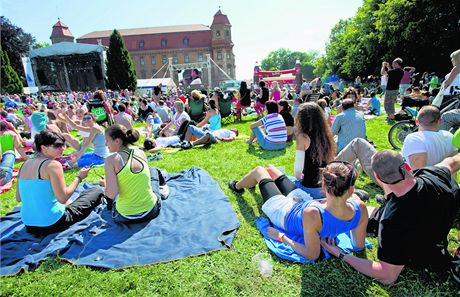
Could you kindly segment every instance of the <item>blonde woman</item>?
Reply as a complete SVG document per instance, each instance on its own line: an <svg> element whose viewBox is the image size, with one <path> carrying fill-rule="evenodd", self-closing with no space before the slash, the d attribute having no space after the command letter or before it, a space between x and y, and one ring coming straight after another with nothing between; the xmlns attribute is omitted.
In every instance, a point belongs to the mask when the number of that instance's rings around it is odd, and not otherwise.
<svg viewBox="0 0 460 297"><path fill-rule="evenodd" d="M160 131L159 135L165 137L177 135L180 127L185 121L189 121L191 120L189 115L184 110L184 104L182 101L178 100L179 101L175 101L174 105L175 113L172 121L166 124L164 128ZM172 126L175 126L175 129L171 129Z"/></svg>
<svg viewBox="0 0 460 297"><path fill-rule="evenodd" d="M272 84L272 91L271 91L269 100L274 100L272 101L278 102L281 98L281 90L278 84L278 82L274 81Z"/></svg>

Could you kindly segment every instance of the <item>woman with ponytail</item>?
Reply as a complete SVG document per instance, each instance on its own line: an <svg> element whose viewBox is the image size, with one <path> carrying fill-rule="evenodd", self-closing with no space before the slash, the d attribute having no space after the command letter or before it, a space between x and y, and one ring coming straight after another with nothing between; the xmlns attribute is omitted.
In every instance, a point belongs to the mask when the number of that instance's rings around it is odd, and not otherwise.
<svg viewBox="0 0 460 297"><path fill-rule="evenodd" d="M368 216L366 206L358 197L353 194L357 173L353 166L347 162L331 161L323 170L321 174L321 182L322 188L326 195L325 199L319 200L312 200L310 195L296 187L283 173L273 166L265 167L257 167L239 181L233 181L229 183L229 187L234 193L242 194L245 188L251 188L258 185L264 202L262 210L277 228L288 231L290 234L302 236L305 243L297 242L289 238L283 233L272 227L268 228L267 235L272 238L291 246L295 252L308 259L315 260L319 258L321 253L320 238L336 238L339 234L351 231L352 237L352 243L355 248L364 248L365 239Z"/></svg>
<svg viewBox="0 0 460 297"><path fill-rule="evenodd" d="M113 210L114 220L118 222L127 223L151 220L158 216L161 208L161 199L153 192L151 182L151 176L145 154L141 150L137 149L128 148L128 145L132 145L139 140L139 132L134 129L127 130L125 126L117 125L109 126L105 131L105 136L108 148L113 154L106 158L105 163L105 179L101 180L101 184L105 186L105 193L108 203L110 209L117 195L118 197L115 202L115 206Z"/></svg>

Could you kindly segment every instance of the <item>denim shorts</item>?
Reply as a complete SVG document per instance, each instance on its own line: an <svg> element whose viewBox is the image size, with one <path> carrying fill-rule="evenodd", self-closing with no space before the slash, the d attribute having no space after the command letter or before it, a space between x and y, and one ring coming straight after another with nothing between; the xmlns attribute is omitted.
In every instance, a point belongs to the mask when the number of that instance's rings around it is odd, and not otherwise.
<svg viewBox="0 0 460 297"><path fill-rule="evenodd" d="M193 125L190 125L189 128L191 132L195 137L199 138L203 137L206 133L207 128L200 128Z"/></svg>
<svg viewBox="0 0 460 297"><path fill-rule="evenodd" d="M4 173L4 177L0 182L0 186L4 185L12 180L12 177L13 169L16 157L13 151L8 151L4 153L3 153L1 162L0 163L0 169L5 172Z"/></svg>
<svg viewBox="0 0 460 297"><path fill-rule="evenodd" d="M262 149L267 150L280 150L285 148L286 146L286 142L280 143L275 143L271 142L266 139L266 134L263 132L261 127L256 127L252 129Z"/></svg>

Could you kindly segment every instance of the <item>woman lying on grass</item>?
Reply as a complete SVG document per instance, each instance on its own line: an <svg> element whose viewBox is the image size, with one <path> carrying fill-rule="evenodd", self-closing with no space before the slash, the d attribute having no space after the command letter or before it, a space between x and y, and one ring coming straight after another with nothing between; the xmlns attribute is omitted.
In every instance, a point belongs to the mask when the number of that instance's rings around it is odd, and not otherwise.
<svg viewBox="0 0 460 297"><path fill-rule="evenodd" d="M295 252L308 259L315 260L319 258L321 253L320 238L335 238L342 233L352 231L353 246L357 248L364 248L368 214L365 204L356 197L352 196L354 189L354 184L357 178L357 173L351 164L334 160L326 166L322 173L322 187L327 197L322 200L310 200L304 201L298 197L303 197L307 194L298 188L280 171L276 167L270 166L266 168L258 166L239 181L229 182L229 188L236 193L243 193L244 188L252 188L258 184L264 202L262 210L276 227L287 231L292 234L299 235L304 238L304 244L294 241L274 228L269 227L267 233L270 237L291 246Z"/></svg>
<svg viewBox="0 0 460 297"><path fill-rule="evenodd" d="M124 126L114 125L106 129L105 134L106 139L110 152L115 153L106 158L105 163L105 180L100 181L106 188L105 192L109 206L118 194L118 198L115 203L114 216L114 220L118 222L127 223L147 221L156 218L159 214L161 206L161 201L152 190L151 177L145 154L141 150L128 148L129 144L133 144L139 139L139 135L138 131L134 129L128 130Z"/></svg>
<svg viewBox="0 0 460 297"><path fill-rule="evenodd" d="M48 234L58 232L66 229L73 224L86 218L96 206L100 204L103 192L98 188L92 188L82 192L78 198L70 204L69 199L74 192L78 185L88 174L89 168L82 168L69 186L66 187L62 165L54 159L61 157L65 147L65 140L63 136L53 131L45 130L35 136L35 148L38 154L36 158L30 159L24 163L19 172L18 183L16 195L17 202L22 201L21 216L23 222L29 232L36 234Z"/></svg>

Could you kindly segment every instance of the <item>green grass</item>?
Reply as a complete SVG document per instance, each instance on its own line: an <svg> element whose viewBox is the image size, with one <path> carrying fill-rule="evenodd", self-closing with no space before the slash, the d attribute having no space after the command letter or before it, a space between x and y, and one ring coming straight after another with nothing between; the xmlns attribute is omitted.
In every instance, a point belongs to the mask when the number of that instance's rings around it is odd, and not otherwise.
<svg viewBox="0 0 460 297"><path fill-rule="evenodd" d="M229 180L240 178L255 166L271 164L284 167L288 174L292 174L295 155L295 144L290 144L285 151L275 152L263 152L257 145L250 147L243 142L249 135L249 125L251 118L245 122L232 125L240 130L240 137L232 143L220 143L208 149L195 149L184 151L168 150L163 153L165 159L149 163L172 172L180 171L193 165L206 169L229 197L240 221L241 227L238 232L232 249L161 264L118 270L105 271L83 267L78 267L53 259L43 262L35 271L0 279L1 296L20 296L24 295L45 296L97 296L102 295L151 296L349 296L448 296L459 295L458 288L450 278L404 270L397 283L392 286L385 286L360 274L345 264L336 259L311 265L302 265L284 261L273 255L274 271L270 278L262 278L251 259L256 253L269 252L254 222L255 218L261 215L260 206L262 202L259 191L247 191L240 197L228 191L227 184ZM380 149L390 148L387 138L389 127L383 116L367 122L368 135ZM17 204L14 198L14 190L1 195L0 215L4 215ZM365 175L361 173L357 186L367 190L373 195L380 192ZM369 259L376 259L376 238L368 237L375 247L360 254ZM457 229L451 231L450 242L451 250L456 244ZM71 181L77 171L65 173L67 181ZM88 181L95 181L99 179L95 173L90 173ZM97 173L103 174L103 168L96 168ZM377 205L372 198L368 205Z"/></svg>

